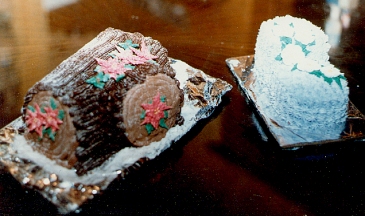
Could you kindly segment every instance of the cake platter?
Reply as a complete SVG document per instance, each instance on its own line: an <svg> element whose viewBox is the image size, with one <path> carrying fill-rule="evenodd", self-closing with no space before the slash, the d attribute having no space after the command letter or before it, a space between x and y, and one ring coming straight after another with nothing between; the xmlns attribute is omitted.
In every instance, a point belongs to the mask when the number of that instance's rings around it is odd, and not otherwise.
<svg viewBox="0 0 365 216"><path fill-rule="evenodd" d="M251 87L250 83L254 76L248 76L255 73L253 69L254 61L254 55L248 55L246 56L234 57L226 59L226 63L234 76L243 92L248 100L249 103L253 105L254 109L262 121L262 124L257 124L258 127L264 126L265 131L268 131L282 148L287 149L293 149L300 147L311 145L315 145L328 144L349 141L365 141L365 115L362 114L350 100L349 102L346 126L339 138L330 139L312 142L306 140L292 132L288 129L278 124L265 115L265 110L258 106L255 98L255 94L259 94L259 92L255 92Z"/></svg>
<svg viewBox="0 0 365 216"><path fill-rule="evenodd" d="M6 169L22 186L38 191L58 208L59 212L64 214L79 210L80 206L88 200L99 194L108 187L111 182L118 178L123 178L132 170L137 169L147 161L153 159L177 141L193 127L198 121L209 117L220 103L224 94L232 89L231 85L221 79L212 77L206 74L202 71L194 68L182 61L170 58L169 60L171 65L176 71L176 77L180 83L180 87L184 92L184 103L181 113L185 120L182 126L178 125L170 129L162 140L154 142L147 146L136 148L132 147L122 149L101 165L95 168L86 174L81 176L76 175L74 171L60 166L55 163L43 155L34 151L24 140L23 134L25 126L21 116L0 130L0 161ZM126 155L128 155L128 160L126 161Z"/></svg>

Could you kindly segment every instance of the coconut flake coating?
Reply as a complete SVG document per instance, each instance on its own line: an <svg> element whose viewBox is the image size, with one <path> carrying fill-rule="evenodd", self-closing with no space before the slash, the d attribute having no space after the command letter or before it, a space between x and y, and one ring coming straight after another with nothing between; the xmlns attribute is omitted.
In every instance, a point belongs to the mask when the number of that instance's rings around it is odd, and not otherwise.
<svg viewBox="0 0 365 216"><path fill-rule="evenodd" d="M289 16L273 18L262 23L258 33L255 51L255 60L254 67L255 81L252 85L256 93L257 104L273 122L302 138L302 142L310 142L331 139L338 139L344 128L347 116L348 98L349 90L347 85L347 81L342 74L334 78L333 77L327 78L318 75L327 68L333 68L333 71L339 71L329 61L328 51L330 47L328 43L328 38L321 29L306 20Z"/></svg>

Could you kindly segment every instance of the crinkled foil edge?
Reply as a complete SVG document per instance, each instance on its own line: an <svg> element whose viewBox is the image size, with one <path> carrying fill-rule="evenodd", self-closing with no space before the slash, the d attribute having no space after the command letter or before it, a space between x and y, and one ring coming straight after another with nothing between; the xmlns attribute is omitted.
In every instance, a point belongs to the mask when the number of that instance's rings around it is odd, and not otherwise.
<svg viewBox="0 0 365 216"><path fill-rule="evenodd" d="M108 187L111 182L118 177L124 178L131 171L137 169L150 159L147 158L141 158L129 167L120 169L106 175L114 176L111 178L107 178L102 181L92 185L85 185L77 182L69 183L62 180L57 174L48 172L40 166L29 160L18 157L10 145L16 135L21 135L24 124L20 117L0 130L0 161L7 171L26 188L37 190L47 199L55 205L56 205L60 213L65 214L79 209L82 204L96 195ZM216 107L220 104L222 96L228 91L232 90L232 86L223 80L209 76L202 71L194 68L181 61L170 58L170 63L178 73L184 73L182 77L188 78L185 80L179 80L183 84L179 85L184 89L185 98L186 102L194 104L194 106L199 108L194 120L196 122L210 116ZM184 134L180 134L179 138Z"/></svg>

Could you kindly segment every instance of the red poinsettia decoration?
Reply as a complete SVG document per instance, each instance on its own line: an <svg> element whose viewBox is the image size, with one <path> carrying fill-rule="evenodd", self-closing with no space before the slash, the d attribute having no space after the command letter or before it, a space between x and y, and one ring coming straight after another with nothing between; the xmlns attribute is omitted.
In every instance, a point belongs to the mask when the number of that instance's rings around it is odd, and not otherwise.
<svg viewBox="0 0 365 216"><path fill-rule="evenodd" d="M98 58L96 58L96 59L98 63L101 67L101 69L104 73L109 75L110 77L115 79L116 80L118 75L124 75L125 73L128 69L124 67L125 65L124 63L118 62L120 61L116 58L114 58L110 57L109 59L105 60Z"/></svg>
<svg viewBox="0 0 365 216"><path fill-rule="evenodd" d="M116 45L117 52L112 53L124 64L127 65L127 64L134 65L144 64L146 61L133 53L131 49L124 49L117 46Z"/></svg>
<svg viewBox="0 0 365 216"><path fill-rule="evenodd" d="M145 43L142 39L141 45L139 50L139 44L135 44L130 40L126 40L126 42L116 45L116 50L112 51L109 55L110 57L106 60L95 58L98 64L94 70L96 72L99 74L85 81L93 85L98 88L103 88L105 84L110 78L114 78L118 82L125 77L125 73L129 70L133 70L136 65L144 64L148 62L158 64L152 60L157 58L157 56L151 54L148 45L147 47Z"/></svg>
<svg viewBox="0 0 365 216"><path fill-rule="evenodd" d="M46 107L44 108L45 112L45 115L44 124L46 128L51 128L52 132L54 132L58 130L59 129L59 125L63 123L63 121L59 119L59 111L58 109L54 110L50 107Z"/></svg>
<svg viewBox="0 0 365 216"><path fill-rule="evenodd" d="M30 131L34 131L38 134L40 138L43 138L43 134L47 134L51 140L55 140L56 131L59 130L59 125L63 123L64 111L57 109L57 105L52 98L50 101L50 106L44 106L41 108L36 102L34 107L29 105L26 111L26 118L25 116L27 126Z"/></svg>
<svg viewBox="0 0 365 216"><path fill-rule="evenodd" d="M154 59L158 57L150 53L149 47L145 45L145 43L143 40L141 44L141 49L139 50L132 47L129 49L132 49L135 54L141 59L139 60L146 62Z"/></svg>
<svg viewBox="0 0 365 216"><path fill-rule="evenodd" d="M43 137L43 125L45 117L45 114L41 112L40 108L38 104L35 104L35 110L27 109L26 114L26 123L30 132L34 130L40 137Z"/></svg>
<svg viewBox="0 0 365 216"><path fill-rule="evenodd" d="M140 125L151 124L155 130L156 129L161 125L161 120L163 120L163 125L164 123L164 119L166 114L165 111L172 108L171 106L167 106L163 98L162 100L159 91L156 96L153 99L152 103L144 104L141 105L142 107L145 111L143 116L144 120Z"/></svg>

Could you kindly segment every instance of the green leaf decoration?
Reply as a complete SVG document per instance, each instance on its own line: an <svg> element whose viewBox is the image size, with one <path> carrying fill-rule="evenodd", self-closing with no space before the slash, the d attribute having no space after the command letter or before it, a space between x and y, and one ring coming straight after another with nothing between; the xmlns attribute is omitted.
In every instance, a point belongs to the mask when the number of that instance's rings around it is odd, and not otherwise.
<svg viewBox="0 0 365 216"><path fill-rule="evenodd" d="M294 24L292 23L289 24L290 27L294 27Z"/></svg>
<svg viewBox="0 0 365 216"><path fill-rule="evenodd" d="M34 107L30 105L27 106L27 107L30 111L34 113L36 111Z"/></svg>
<svg viewBox="0 0 365 216"><path fill-rule="evenodd" d="M62 119L63 121L65 114L64 110L59 110L58 117L61 121Z"/></svg>
<svg viewBox="0 0 365 216"><path fill-rule="evenodd" d="M282 58L280 53L279 55L274 59L278 61L282 61Z"/></svg>
<svg viewBox="0 0 365 216"><path fill-rule="evenodd" d="M323 75L324 81L328 83L329 84L331 84L333 80L332 78L327 77Z"/></svg>
<svg viewBox="0 0 365 216"><path fill-rule="evenodd" d="M94 70L94 71L99 73L103 73L102 69L101 71L101 66L99 65L97 65Z"/></svg>
<svg viewBox="0 0 365 216"><path fill-rule="evenodd" d="M91 78L85 81L89 84L91 84L98 88L103 89L105 84L106 83L101 82L94 77L92 78Z"/></svg>
<svg viewBox="0 0 365 216"><path fill-rule="evenodd" d="M298 69L297 66L299 64L295 64L291 70L291 71L295 71L294 70Z"/></svg>
<svg viewBox="0 0 365 216"><path fill-rule="evenodd" d="M101 77L101 81L103 82L107 82L110 78L110 76L108 74L100 73L97 75Z"/></svg>
<svg viewBox="0 0 365 216"><path fill-rule="evenodd" d="M50 100L50 105L53 110L57 109L57 105L54 99L52 97Z"/></svg>
<svg viewBox="0 0 365 216"><path fill-rule="evenodd" d="M43 131L43 134L49 135L47 136L53 141L55 141L56 132L52 132L51 128L45 128L47 129L43 129L42 133Z"/></svg>
<svg viewBox="0 0 365 216"><path fill-rule="evenodd" d="M161 102L166 102L166 96L161 96L160 98Z"/></svg>
<svg viewBox="0 0 365 216"><path fill-rule="evenodd" d="M338 84L341 89L342 89L341 78L342 80L341 76L339 76L334 78L333 78L336 83Z"/></svg>
<svg viewBox="0 0 365 216"><path fill-rule="evenodd" d="M308 46L314 46L316 44L315 39L314 41L308 44Z"/></svg>
<svg viewBox="0 0 365 216"><path fill-rule="evenodd" d="M55 141L55 139L56 133L54 132L55 133L50 132L48 135L51 140L54 141Z"/></svg>
<svg viewBox="0 0 365 216"><path fill-rule="evenodd" d="M321 77L323 75L322 72L318 71L320 70L316 70L309 73L312 74L318 77Z"/></svg>
<svg viewBox="0 0 365 216"><path fill-rule="evenodd" d="M50 128L46 128L44 127L42 131L42 133L43 135L48 134L51 129Z"/></svg>
<svg viewBox="0 0 365 216"><path fill-rule="evenodd" d="M305 53L305 57L306 56L311 52L306 49L307 47L308 46L296 40L295 43L297 45L301 47L302 48L302 52Z"/></svg>
<svg viewBox="0 0 365 216"><path fill-rule="evenodd" d="M44 106L43 104L40 108L40 110L42 113L46 113L45 108L44 110Z"/></svg>
<svg viewBox="0 0 365 216"><path fill-rule="evenodd" d="M330 78L330 77L325 76L321 71L317 70L309 73L312 74L320 78L321 76L324 80L324 81L328 83L329 84L330 84L334 81L338 84L341 89L342 89L341 79L347 79L342 75L338 75L340 76Z"/></svg>
<svg viewBox="0 0 365 216"><path fill-rule="evenodd" d="M302 49L303 53L305 53L305 57L306 56L311 52L306 49Z"/></svg>
<svg viewBox="0 0 365 216"><path fill-rule="evenodd" d="M292 38L284 36L282 36L281 35L280 40L282 43L282 44L287 45L288 44L292 44Z"/></svg>
<svg viewBox="0 0 365 216"><path fill-rule="evenodd" d="M140 116L140 119L144 119L146 115L146 114L145 110L142 110L142 112Z"/></svg>
<svg viewBox="0 0 365 216"><path fill-rule="evenodd" d="M121 80L125 77L125 74L120 74L122 75L118 75L116 78L116 81L119 82Z"/></svg>
<svg viewBox="0 0 365 216"><path fill-rule="evenodd" d="M111 77L107 74L102 73L98 73L95 77L92 77L87 80L86 79L86 83L91 84L98 88L104 88L105 84L110 78Z"/></svg>
<svg viewBox="0 0 365 216"><path fill-rule="evenodd" d="M126 50L130 48L128 47L139 48L139 44L135 44L131 41L133 40L128 39L123 43L119 43L118 46L119 46Z"/></svg>
<svg viewBox="0 0 365 216"><path fill-rule="evenodd" d="M148 135L150 135L154 130L154 126L153 128L152 124L146 124L145 127L147 131Z"/></svg>
<svg viewBox="0 0 365 216"><path fill-rule="evenodd" d="M124 67L128 69L132 70L136 69L134 68L136 67L130 64L126 64Z"/></svg>
<svg viewBox="0 0 365 216"><path fill-rule="evenodd" d="M166 109L164 112L164 118L168 118L168 111Z"/></svg>
<svg viewBox="0 0 365 216"><path fill-rule="evenodd" d="M166 129L169 129L168 126L167 126L164 118L161 118L159 122L159 126Z"/></svg>

